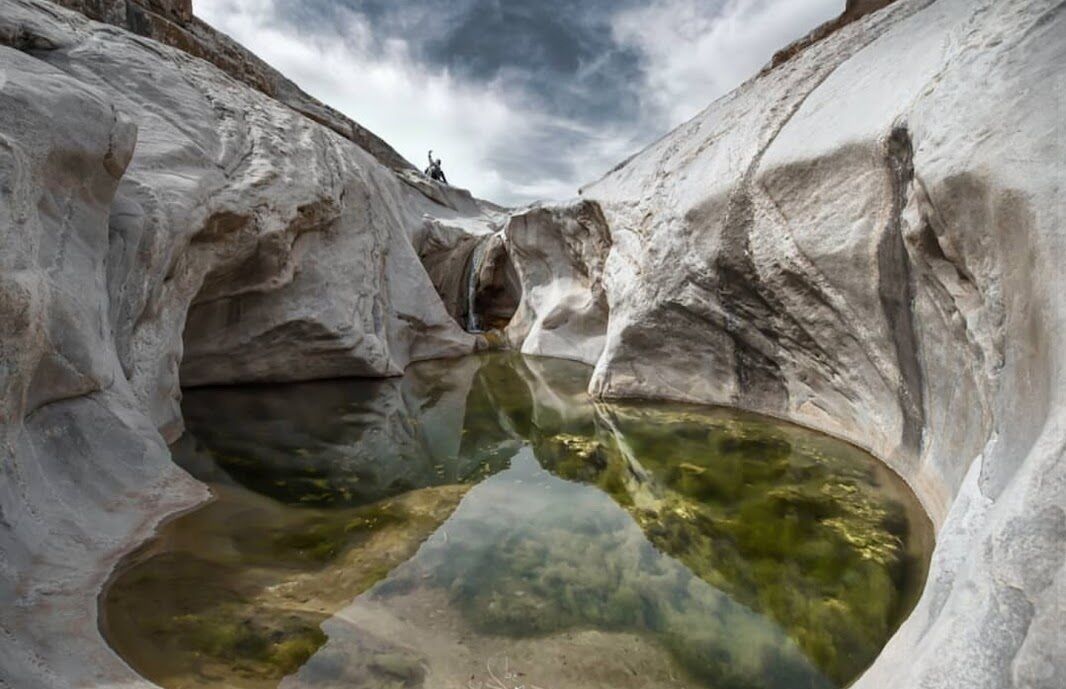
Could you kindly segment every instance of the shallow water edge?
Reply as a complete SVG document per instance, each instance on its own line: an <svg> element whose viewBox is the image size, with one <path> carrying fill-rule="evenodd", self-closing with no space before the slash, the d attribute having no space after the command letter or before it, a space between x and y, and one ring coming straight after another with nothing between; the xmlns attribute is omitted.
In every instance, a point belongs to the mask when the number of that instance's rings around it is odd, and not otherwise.
<svg viewBox="0 0 1066 689"><path fill-rule="evenodd" d="M299 685L330 686L321 658L351 657L353 649L395 656L388 639L367 640L367 631L394 625L399 611L415 616L440 590L450 602L453 628L464 626L487 647L489 636L538 657L530 641L575 632L621 635L647 650L647 669L677 669L698 687L700 674L735 687L758 677L765 687L807 676L804 686L837 686L867 665L921 589L932 531L914 515L915 500L887 468L840 441L736 412L651 403L617 405L593 404L586 397L587 367L498 354L416 366L401 380L191 391L186 408L191 434L175 448L176 459L215 490L219 500L169 523L117 573L109 592L151 561L170 576L183 567L203 594L203 581L223 582L213 599L185 602L183 610L265 605L284 612L284 625L239 613L243 623L266 625L250 636L214 617L175 615L198 640L194 653L225 658L237 649L255 661L238 669L239 681L262 687L300 667ZM832 630L833 608L797 613L788 591L820 590L857 610L840 582L863 571L866 583L877 577L864 563L884 564L915 546L896 601L879 610L865 610L863 624L881 640L846 649L839 644L856 630ZM573 601L622 584L629 595L575 608ZM749 628L743 649L713 637L714 619L721 629ZM607 561L616 578L589 588L584 582ZM890 500L882 505L865 486L889 485ZM252 517L254 537L231 530L229 524ZM164 686L214 686L209 667L205 683L179 684L156 672ZM869 530L874 522L894 524L895 537ZM764 675L769 656L785 676ZM368 669L347 668L348 685ZM755 659L744 654L752 645L764 649ZM559 514L584 516L555 525ZM541 581L530 589L529 572L539 573ZM560 576L560 561L574 571ZM328 601L315 590L335 591ZM754 528L769 519L773 529Z"/></svg>

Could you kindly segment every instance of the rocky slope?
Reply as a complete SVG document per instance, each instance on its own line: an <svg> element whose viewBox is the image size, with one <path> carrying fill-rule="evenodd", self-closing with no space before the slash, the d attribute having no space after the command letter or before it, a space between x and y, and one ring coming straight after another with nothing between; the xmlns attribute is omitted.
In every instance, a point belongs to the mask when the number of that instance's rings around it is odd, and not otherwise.
<svg viewBox="0 0 1066 689"><path fill-rule="evenodd" d="M94 20L106 22L173 47L210 62L235 79L271 97L354 142L385 165L397 170L414 170L413 166L384 141L357 123L305 93L292 82L250 51L194 16L191 0L54 0L55 4L79 11Z"/></svg>
<svg viewBox="0 0 1066 689"><path fill-rule="evenodd" d="M583 192L602 206L613 237L604 277L610 316L592 388L600 396L660 397L740 406L817 427L870 448L910 481L939 529L939 543L924 600L858 687L1057 687L1066 685L1066 639L1057 631L1066 605L1066 495L1063 348L1066 307L1061 262L1066 250L1063 94L1066 90L1066 3L1056 0L903 0L840 30L723 99Z"/></svg>
<svg viewBox="0 0 1066 689"><path fill-rule="evenodd" d="M366 142L305 118L283 93L240 82L214 64L39 0L0 0L0 636L0 687L144 686L97 634L95 595L114 562L167 515L204 499L202 488L171 465L164 442L180 434L179 385L398 373L411 360L471 352L477 341L458 326L474 308L512 319L500 337L519 350L596 362L593 393L729 404L787 418L849 439L879 454L913 486L940 533L928 587L919 606L857 687L1060 687L1066 685L1066 640L1060 632L1066 599L1066 506L1063 254L1066 55L1066 3L1061 0L902 0L866 16L880 2L851 3L854 14L584 190L582 201L501 215L500 210L420 178ZM139 1L120 4L133 15L99 17L126 27L138 7L184 30L196 25L171 2ZM83 0L90 14L111 5Z"/></svg>
<svg viewBox="0 0 1066 689"><path fill-rule="evenodd" d="M179 382L197 384L399 374L410 361L471 352L476 342L449 317L418 258L412 239L434 218L470 224L489 222L481 204L463 194L393 171L355 144L197 58L38 0L2 0L0 8L0 348L0 602L0 682L12 686L63 686L136 681L127 668L97 641L94 594L117 556L169 512L203 499L203 490L171 465L165 443L181 434Z"/></svg>

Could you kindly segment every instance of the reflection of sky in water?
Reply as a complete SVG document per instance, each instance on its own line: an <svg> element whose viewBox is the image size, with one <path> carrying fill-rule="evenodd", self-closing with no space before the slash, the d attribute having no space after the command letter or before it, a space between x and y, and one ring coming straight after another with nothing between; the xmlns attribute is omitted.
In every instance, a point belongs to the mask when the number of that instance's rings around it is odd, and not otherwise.
<svg viewBox="0 0 1066 689"><path fill-rule="evenodd" d="M417 597L427 589L441 588L475 632L521 637L590 627L652 635L694 674L712 682L733 674L732 680L711 686L810 687L832 687L806 660L778 625L746 608L692 574L684 565L656 550L627 512L600 489L559 479L543 469L527 447L514 456L510 468L485 480L469 492L453 515L420 547L418 554L322 626L331 640L293 679L313 685L338 676L337 657L359 655L360 645L375 632L359 625L359 607L367 600L386 607L392 602ZM405 624L419 626L423 620L406 619ZM535 681L536 668L526 670Z"/></svg>
<svg viewBox="0 0 1066 689"><path fill-rule="evenodd" d="M497 354L411 366L403 378L189 391L183 404L190 431L175 448L175 460L215 488L219 500L163 526L159 537L129 559L104 600L106 637L135 668L169 689L308 687L319 689L511 689L525 682L528 689L761 688L815 689L845 685L868 664L912 605L925 573L929 529L904 484L872 458L847 444L799 428L742 413L676 404L594 404L585 393L590 369L570 362ZM493 661L523 672L510 685L482 677Z"/></svg>

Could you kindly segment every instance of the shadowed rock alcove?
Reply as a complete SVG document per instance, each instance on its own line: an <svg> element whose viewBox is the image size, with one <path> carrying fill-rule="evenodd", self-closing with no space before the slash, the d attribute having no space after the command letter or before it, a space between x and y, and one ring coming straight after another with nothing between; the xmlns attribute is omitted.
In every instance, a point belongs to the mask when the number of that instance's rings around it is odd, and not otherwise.
<svg viewBox="0 0 1066 689"><path fill-rule="evenodd" d="M502 233L471 234L460 228L447 226L438 222L429 222L419 250L419 255L448 312L461 327L472 333L504 330L510 323L522 300L522 285Z"/></svg>

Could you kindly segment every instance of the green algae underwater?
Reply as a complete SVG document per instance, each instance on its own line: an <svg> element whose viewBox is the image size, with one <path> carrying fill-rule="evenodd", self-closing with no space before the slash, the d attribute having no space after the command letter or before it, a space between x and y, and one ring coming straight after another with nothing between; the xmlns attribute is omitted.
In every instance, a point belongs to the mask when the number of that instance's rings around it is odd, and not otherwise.
<svg viewBox="0 0 1066 689"><path fill-rule="evenodd" d="M114 649L138 672L167 689L241 687L540 689L703 687L714 689L821 689L847 686L869 665L915 603L924 583L932 541L932 527L904 483L873 457L846 443L789 424L731 410L661 403L601 404L585 395L591 369L573 362L496 353L412 365L403 378L189 390L182 406L190 430L174 448L175 461L212 487L215 500L162 526L157 536L122 562L101 598L101 628Z"/></svg>

